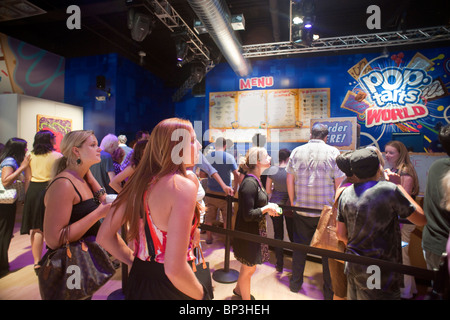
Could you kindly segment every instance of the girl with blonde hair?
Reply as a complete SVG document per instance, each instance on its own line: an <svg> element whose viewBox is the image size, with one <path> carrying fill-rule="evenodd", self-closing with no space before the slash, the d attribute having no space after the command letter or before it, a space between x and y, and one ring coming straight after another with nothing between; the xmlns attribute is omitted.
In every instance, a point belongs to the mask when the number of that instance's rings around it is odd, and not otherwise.
<svg viewBox="0 0 450 320"><path fill-rule="evenodd" d="M277 210L279 205L268 202L268 195L260 180L262 171L270 167L270 157L265 149L261 147L252 147L248 152L244 160L241 164L241 169L246 174L239 189L238 200L238 208L236 220L235 230L262 236L266 236L266 224L265 215L278 216ZM250 292L251 288L251 278L256 270L256 265L264 262L268 260L268 246L264 244L252 242L238 238L233 239L233 248L235 257L241 264L239 276L236 286L232 293L246 300L254 299Z"/></svg>
<svg viewBox="0 0 450 320"><path fill-rule="evenodd" d="M187 174L186 169L196 162L201 146L197 140L192 125L189 121L177 118L171 118L162 121L153 129L141 160L134 173L129 179L115 201L98 234L98 242L116 258L131 267L124 298L133 300L148 299L204 299L209 297L208 293L197 279L188 262L195 258L192 254L193 240L200 214L196 199L199 181ZM127 241L134 242L133 251L117 233L123 225L127 226Z"/></svg>
<svg viewBox="0 0 450 320"><path fill-rule="evenodd" d="M49 185L44 198L45 207L44 224L44 238L48 247L55 249L62 245L62 235L64 228L70 225L69 242L75 241L89 234L95 236L100 224L99 220L105 216L110 205L101 203L103 192L98 183L96 183L89 169L91 165L100 161L100 149L93 131L87 130L78 130L67 133L62 140L60 147L63 156L55 162L54 171L55 176Z"/></svg>
<svg viewBox="0 0 450 320"><path fill-rule="evenodd" d="M101 203L104 198L104 191L95 179L90 171L90 167L94 164L100 162L100 149L93 131L87 130L78 130L67 133L60 144L62 156L54 164L55 176L48 186L44 198L45 210L43 226L44 239L49 249L41 261L41 265L45 264L55 250L61 247L65 241L72 243L82 239L89 242L98 247L95 240L100 224L100 219L104 218L110 207L110 204ZM41 293L51 294L52 288L43 289L48 283L39 275ZM63 293L63 297L43 296L43 299L64 299L72 297L68 287L67 292ZM97 262L111 263L105 251L103 256L96 256ZM88 272L83 270L84 266L80 265L81 273Z"/></svg>

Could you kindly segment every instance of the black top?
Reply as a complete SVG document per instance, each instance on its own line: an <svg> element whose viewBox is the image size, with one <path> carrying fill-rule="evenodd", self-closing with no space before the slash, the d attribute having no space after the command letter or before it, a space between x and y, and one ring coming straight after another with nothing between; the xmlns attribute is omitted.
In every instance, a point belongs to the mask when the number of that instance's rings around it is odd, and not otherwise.
<svg viewBox="0 0 450 320"><path fill-rule="evenodd" d="M260 235L260 228L265 222L265 218L260 209L268 203L268 196L264 188L261 187L257 179L251 176L246 175L239 188L238 203L239 205L236 220L235 230ZM239 261L252 265L261 263L261 244L237 238L236 237L233 241L234 254Z"/></svg>
<svg viewBox="0 0 450 320"><path fill-rule="evenodd" d="M91 198L83 201L81 195L73 183L69 178L65 177L59 177L54 179L50 185L55 181L62 178L69 180L73 186L81 201L73 206L71 216L69 222L69 224L75 223L83 218L89 214L96 209L99 205L95 199ZM100 227L100 221L98 221L81 237L83 238L89 236L96 236L98 231Z"/></svg>

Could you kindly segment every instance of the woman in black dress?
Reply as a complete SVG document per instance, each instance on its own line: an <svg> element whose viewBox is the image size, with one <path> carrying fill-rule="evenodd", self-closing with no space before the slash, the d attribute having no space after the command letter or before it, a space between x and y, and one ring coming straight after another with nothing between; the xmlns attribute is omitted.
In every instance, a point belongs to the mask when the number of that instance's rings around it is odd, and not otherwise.
<svg viewBox="0 0 450 320"><path fill-rule="evenodd" d="M236 219L236 224L235 229L239 231L251 233L257 235L266 236L266 224L265 213L274 216L278 216L277 210L279 205L268 202L268 195L260 180L261 173L270 166L270 157L265 149L260 147L253 147L249 151L241 167L246 174L239 188L239 193L238 202L239 206ZM240 272L236 287L233 291L234 294L239 296L244 300L255 299L250 295L251 277L256 269L256 265L268 260L268 246L264 244L249 241L238 238L233 239L233 248L235 257L241 264Z"/></svg>

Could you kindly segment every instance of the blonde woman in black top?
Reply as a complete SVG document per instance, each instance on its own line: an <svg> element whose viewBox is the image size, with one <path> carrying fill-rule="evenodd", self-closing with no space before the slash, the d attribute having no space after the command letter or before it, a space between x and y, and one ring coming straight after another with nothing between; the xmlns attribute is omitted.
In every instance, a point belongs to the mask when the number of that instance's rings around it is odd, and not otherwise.
<svg viewBox="0 0 450 320"><path fill-rule="evenodd" d="M277 210L279 205L268 202L268 195L261 182L260 178L263 171L270 167L270 157L265 149L260 147L253 147L249 151L241 168L245 171L245 176L239 189L239 195L238 200L239 206L236 219L235 230L250 233L257 235L266 236L266 224L265 213L274 216L278 216ZM238 281L233 293L245 300L255 299L250 293L251 278L256 269L256 265L268 260L268 245L249 241L238 238L234 238L233 243L234 255L241 265Z"/></svg>

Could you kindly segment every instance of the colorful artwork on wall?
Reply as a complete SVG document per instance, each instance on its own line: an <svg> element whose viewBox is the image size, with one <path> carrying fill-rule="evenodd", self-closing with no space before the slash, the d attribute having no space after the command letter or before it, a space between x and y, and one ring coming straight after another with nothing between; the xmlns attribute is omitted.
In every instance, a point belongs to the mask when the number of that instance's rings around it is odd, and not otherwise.
<svg viewBox="0 0 450 320"><path fill-rule="evenodd" d="M55 151L61 152L59 147L61 142L64 135L72 130L72 119L61 118L57 117L37 114L37 131L44 130L44 129L49 130L55 135Z"/></svg>
<svg viewBox="0 0 450 320"><path fill-rule="evenodd" d="M393 135L397 133L422 133L423 139L430 143L435 139L434 135L438 132L437 120L441 119L441 124L448 123L449 119L447 113L450 106L444 100L449 96L447 75L448 71L448 58L443 54L428 55L420 52L410 53L399 52L391 55L384 54L374 58L369 61L365 58L361 60L351 67L348 72L356 82L354 87L348 91L341 105L342 109L349 110L357 114L357 118L366 129L362 133L376 146L383 135ZM422 152L428 151L423 146Z"/></svg>

